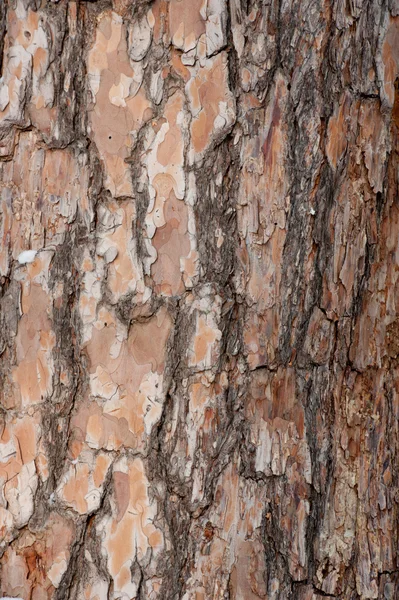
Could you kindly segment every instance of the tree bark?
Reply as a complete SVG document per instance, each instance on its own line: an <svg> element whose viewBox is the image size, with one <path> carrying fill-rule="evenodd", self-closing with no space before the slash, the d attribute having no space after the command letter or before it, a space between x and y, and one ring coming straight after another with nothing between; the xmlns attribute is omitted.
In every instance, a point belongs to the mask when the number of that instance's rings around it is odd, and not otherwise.
<svg viewBox="0 0 399 600"><path fill-rule="evenodd" d="M228 599L247 600L399 599L398 530L399 474L399 200L399 3L394 0L52 0L1 0L0 5L0 185L1 221L0 594L30 600Z"/></svg>

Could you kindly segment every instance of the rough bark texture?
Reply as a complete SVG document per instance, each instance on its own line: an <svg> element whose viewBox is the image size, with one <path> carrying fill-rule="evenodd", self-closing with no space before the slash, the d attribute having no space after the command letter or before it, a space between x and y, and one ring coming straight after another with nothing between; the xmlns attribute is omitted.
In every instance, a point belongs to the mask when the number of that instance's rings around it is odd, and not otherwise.
<svg viewBox="0 0 399 600"><path fill-rule="evenodd" d="M399 4L393 0L104 0L96 1L0 0L0 169L1 235L0 594L29 600L230 599L250 600L399 599L398 528L399 478L399 199Z"/></svg>

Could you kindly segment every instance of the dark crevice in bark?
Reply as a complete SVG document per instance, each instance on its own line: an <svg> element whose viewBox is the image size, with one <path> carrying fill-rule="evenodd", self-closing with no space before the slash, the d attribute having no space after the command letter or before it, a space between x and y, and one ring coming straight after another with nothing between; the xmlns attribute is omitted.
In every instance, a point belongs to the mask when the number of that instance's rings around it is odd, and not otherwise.
<svg viewBox="0 0 399 600"><path fill-rule="evenodd" d="M4 42L7 30L7 19L6 21L8 5L8 0L4 0L0 5L0 74L3 75L3 56Z"/></svg>

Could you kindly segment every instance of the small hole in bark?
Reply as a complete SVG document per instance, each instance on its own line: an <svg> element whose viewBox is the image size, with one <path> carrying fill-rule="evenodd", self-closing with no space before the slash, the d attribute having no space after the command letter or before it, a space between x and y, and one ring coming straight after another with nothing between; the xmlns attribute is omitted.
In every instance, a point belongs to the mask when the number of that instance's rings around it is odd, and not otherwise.
<svg viewBox="0 0 399 600"><path fill-rule="evenodd" d="M111 134L109 137L110 141L112 138Z"/></svg>
<svg viewBox="0 0 399 600"><path fill-rule="evenodd" d="M25 37L29 40L31 37L31 33L29 31L25 31L24 33Z"/></svg>

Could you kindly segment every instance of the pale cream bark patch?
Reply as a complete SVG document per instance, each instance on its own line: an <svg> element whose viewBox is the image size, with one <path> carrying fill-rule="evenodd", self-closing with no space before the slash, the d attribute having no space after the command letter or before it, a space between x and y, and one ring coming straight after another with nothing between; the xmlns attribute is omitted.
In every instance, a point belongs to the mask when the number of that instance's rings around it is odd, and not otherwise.
<svg viewBox="0 0 399 600"><path fill-rule="evenodd" d="M98 526L98 532L102 541L102 551L107 563L109 573L114 583L113 599L124 597L133 597L137 592L137 585L132 581L131 566L137 561L141 563L145 560L154 565L152 569L155 575L155 568L157 557L164 547L164 537L162 532L154 523L157 513L157 504L154 498L150 500L149 491L149 483L146 476L144 464L140 458L132 459L121 458L114 466L113 475L114 493L111 500L111 515L103 519Z"/></svg>
<svg viewBox="0 0 399 600"><path fill-rule="evenodd" d="M152 117L152 109L142 85L143 70L140 62L130 63L126 38L127 34L123 19L116 12L105 12L99 16L95 42L89 52L87 61L88 75L93 102L90 112L90 121L92 137L105 164L106 176L105 187L116 197L133 195L130 170L125 160L130 154L134 144L136 134L143 124Z"/></svg>

